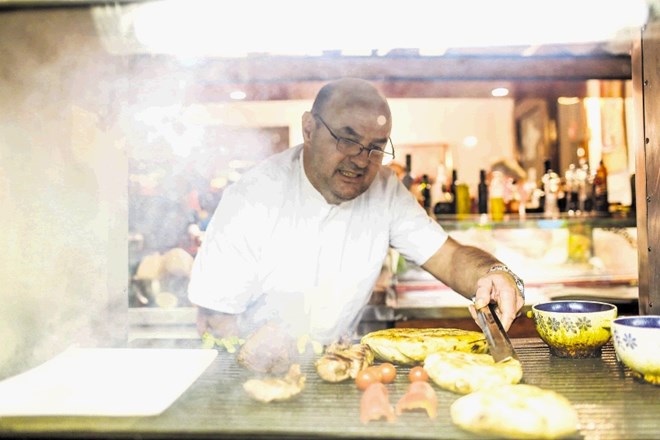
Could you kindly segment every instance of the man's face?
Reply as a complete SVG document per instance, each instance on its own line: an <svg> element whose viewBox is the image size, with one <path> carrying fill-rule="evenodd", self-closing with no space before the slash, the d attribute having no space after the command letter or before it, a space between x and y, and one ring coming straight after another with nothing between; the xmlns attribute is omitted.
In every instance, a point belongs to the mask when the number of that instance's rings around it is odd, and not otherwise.
<svg viewBox="0 0 660 440"><path fill-rule="evenodd" d="M311 183L324 197L328 203L336 204L353 199L367 190L375 178L382 164L370 161L366 149L358 155L350 157L337 150L337 141L330 132L331 129L335 136L352 140L366 147L378 146L383 147L387 142L391 128L390 114L386 106L381 103L352 105L340 99L335 99L319 115L327 125L327 128L317 117L307 112L303 117L303 128L305 140L304 159L305 172Z"/></svg>

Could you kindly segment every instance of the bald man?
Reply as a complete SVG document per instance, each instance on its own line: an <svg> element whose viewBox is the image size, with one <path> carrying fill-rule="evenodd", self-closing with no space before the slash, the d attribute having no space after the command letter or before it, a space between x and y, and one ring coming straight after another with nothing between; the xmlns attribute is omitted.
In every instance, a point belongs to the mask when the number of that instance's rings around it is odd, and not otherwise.
<svg viewBox="0 0 660 440"><path fill-rule="evenodd" d="M484 251L457 243L425 211L389 168L381 165L385 157L395 155L390 137L392 119L387 99L370 83L361 79L347 78L328 83L319 92L311 109L302 115L303 144L266 159L227 189L212 218L203 243L194 262L189 290L189 299L199 307L198 330L220 337L253 332L264 325L275 322L292 335L308 334L325 344L354 332L390 246L444 283L479 306L495 300L504 327L508 329L524 303L523 285L502 263Z"/></svg>

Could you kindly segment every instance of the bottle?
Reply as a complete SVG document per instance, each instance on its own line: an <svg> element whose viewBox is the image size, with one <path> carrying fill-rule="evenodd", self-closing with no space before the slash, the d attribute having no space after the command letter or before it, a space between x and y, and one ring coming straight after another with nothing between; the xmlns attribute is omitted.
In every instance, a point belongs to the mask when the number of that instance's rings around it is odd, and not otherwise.
<svg viewBox="0 0 660 440"><path fill-rule="evenodd" d="M493 171L492 174L489 190L489 204L491 219L494 221L500 221L504 220L505 206L504 198L505 184L504 174L500 171Z"/></svg>
<svg viewBox="0 0 660 440"><path fill-rule="evenodd" d="M578 171L576 168L575 164L571 163L565 173L565 177L567 206L566 209L569 215L575 215L579 210L579 190Z"/></svg>
<svg viewBox="0 0 660 440"><path fill-rule="evenodd" d="M486 170L480 170L480 174L478 186L478 214L488 214L488 186L486 182Z"/></svg>
<svg viewBox="0 0 660 440"><path fill-rule="evenodd" d="M578 188L578 206L577 208L578 212L583 213L590 211L589 205L591 205L587 203L588 198L587 194L589 172L588 165L585 159L581 157L580 162L580 166L576 170L576 180Z"/></svg>
<svg viewBox="0 0 660 440"><path fill-rule="evenodd" d="M452 179L450 185L449 192L452 194L451 211L454 214L458 213L457 212L457 204L456 206L457 198L456 188L457 182L457 170L453 169L455 170L452 170Z"/></svg>
<svg viewBox="0 0 660 440"><path fill-rule="evenodd" d="M542 179L544 195L544 217L549 218L557 218L559 215L559 211L558 198L561 180L557 173L552 170L550 165L550 161L546 160L545 165L546 171Z"/></svg>
<svg viewBox="0 0 660 440"><path fill-rule="evenodd" d="M456 213L458 218L461 219L467 218L471 211L471 200L470 196L469 187L467 183L457 182L456 185L455 195Z"/></svg>
<svg viewBox="0 0 660 440"><path fill-rule="evenodd" d="M428 175L424 174L418 188L420 193L422 197L422 205L428 213L430 213L431 203L431 184Z"/></svg>
<svg viewBox="0 0 660 440"><path fill-rule="evenodd" d="M412 186L414 180L411 174L411 155L407 153L406 158L406 171L402 179L402 182L406 188L410 190Z"/></svg>
<svg viewBox="0 0 660 440"><path fill-rule="evenodd" d="M607 177L607 170L604 164L603 160L601 160L596 172L593 183L593 205L594 211L599 214L608 214L609 212Z"/></svg>

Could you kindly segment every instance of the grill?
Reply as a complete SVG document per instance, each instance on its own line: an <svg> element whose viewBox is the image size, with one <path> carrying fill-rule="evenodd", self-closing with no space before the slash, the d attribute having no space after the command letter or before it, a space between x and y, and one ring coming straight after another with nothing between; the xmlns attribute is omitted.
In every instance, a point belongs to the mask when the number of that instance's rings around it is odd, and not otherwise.
<svg viewBox="0 0 660 440"><path fill-rule="evenodd" d="M305 390L291 401L266 403L253 402L242 389L242 383L255 375L237 366L233 355L222 352L209 368L171 407L158 417L129 419L89 418L0 419L0 437L5 433L54 437L72 434L99 437L167 437L184 436L188 438L287 438L474 439L479 437L461 430L452 424L449 414L449 405L460 396L435 387L439 401L439 416L432 421L423 411L407 412L397 418L397 422L373 421L363 426L359 420L359 406L361 394L352 381L336 384L324 383L314 371L312 355L301 364L307 379ZM601 358L587 359L563 359L552 356L542 340L534 339L512 339L522 363L524 372L523 382L559 392L571 401L579 414L580 428L574 438L595 439L656 439L660 426L660 388L635 379L627 368L617 362L612 344L605 345ZM395 404L405 392L408 385L407 375L409 368L399 367L396 381L388 386L391 404Z"/></svg>

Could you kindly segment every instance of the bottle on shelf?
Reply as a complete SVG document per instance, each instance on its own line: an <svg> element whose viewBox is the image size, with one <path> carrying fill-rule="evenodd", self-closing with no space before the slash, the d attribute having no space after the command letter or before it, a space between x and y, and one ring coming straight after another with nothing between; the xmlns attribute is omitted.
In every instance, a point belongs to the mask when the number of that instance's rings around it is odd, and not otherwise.
<svg viewBox="0 0 660 440"><path fill-rule="evenodd" d="M419 192L422 198L422 205L429 214L432 205L431 194L431 184L429 180L429 176L426 174L424 174L421 181L418 186Z"/></svg>
<svg viewBox="0 0 660 440"><path fill-rule="evenodd" d="M545 160L545 173L542 178L543 189L544 193L544 216L547 218L557 218L559 215L559 210L558 199L561 181L559 175L551 169L551 165L549 160Z"/></svg>
<svg viewBox="0 0 660 440"><path fill-rule="evenodd" d="M502 221L503 219L506 208L504 200L505 182L504 174L500 171L492 171L491 180L489 188L489 206L491 218L494 221Z"/></svg>
<svg viewBox="0 0 660 440"><path fill-rule="evenodd" d="M455 195L456 213L459 218L466 218L470 214L471 210L471 200L469 188L468 183L458 182L456 184Z"/></svg>
<svg viewBox="0 0 660 440"><path fill-rule="evenodd" d="M440 195L438 201L434 206L434 211L433 209L434 214L439 215L443 215L452 214L452 196L448 190L447 185L442 185Z"/></svg>
<svg viewBox="0 0 660 440"><path fill-rule="evenodd" d="M402 178L402 182L406 188L410 190L412 186L414 179L412 176L411 171L411 164L412 158L411 154L406 154L405 158L406 160L406 167L404 176Z"/></svg>
<svg viewBox="0 0 660 440"><path fill-rule="evenodd" d="M527 171L527 179L524 184L524 189L526 197L525 200L525 209L526 213L538 213L542 212L542 200L543 192L539 187L537 179L537 169L531 166Z"/></svg>
<svg viewBox="0 0 660 440"><path fill-rule="evenodd" d="M449 191L450 192L452 196L451 207L451 213L456 214L457 212L457 195L456 191L457 181L457 170L455 169L453 170L452 171L452 176L450 184Z"/></svg>
<svg viewBox="0 0 660 440"><path fill-rule="evenodd" d="M596 172L593 183L593 207L596 212L600 214L608 214L609 212L608 194L607 175L607 169L604 164L603 160L601 160Z"/></svg>
<svg viewBox="0 0 660 440"><path fill-rule="evenodd" d="M488 190L488 185L486 181L486 170L482 169L480 171L478 187L478 214L488 214L488 197L489 199Z"/></svg>
<svg viewBox="0 0 660 440"><path fill-rule="evenodd" d="M565 173L565 179L567 204L566 209L569 215L574 215L580 213L579 204L579 180L578 171L575 164L571 163Z"/></svg>

